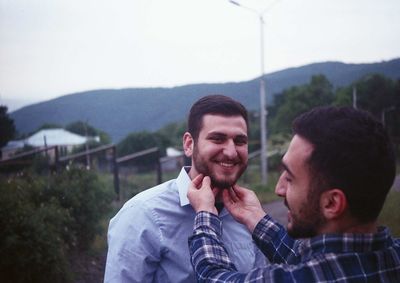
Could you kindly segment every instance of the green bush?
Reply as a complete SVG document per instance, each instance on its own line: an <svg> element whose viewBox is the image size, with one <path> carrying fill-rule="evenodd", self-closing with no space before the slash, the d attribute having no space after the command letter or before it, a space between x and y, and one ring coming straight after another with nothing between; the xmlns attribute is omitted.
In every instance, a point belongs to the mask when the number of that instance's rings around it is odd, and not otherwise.
<svg viewBox="0 0 400 283"><path fill-rule="evenodd" d="M0 282L70 282L72 278L69 265L68 255L76 250L83 251L88 250L97 233L99 233L101 220L110 208L110 204L113 196L112 190L106 188L96 174L85 170L72 169L63 172L45 177L32 173L21 175L10 179L0 178L0 226L3 230L0 234Z"/></svg>
<svg viewBox="0 0 400 283"><path fill-rule="evenodd" d="M2 229L0 236L1 249L0 250L0 273L2 282L62 282L68 279L68 272L63 242L60 236L63 232L63 226L68 222L69 218L67 211L58 206L56 201L45 203L40 201L43 185L39 179L32 179L18 178L20 179L3 182L0 188L0 225Z"/></svg>
<svg viewBox="0 0 400 283"><path fill-rule="evenodd" d="M52 182L46 193L46 197L49 201L54 198L58 200L60 206L68 211L71 219L67 228L66 239L71 246L70 248L75 247L83 250L87 249L94 238L96 234L100 232L100 219L108 212L113 196L112 190L107 190L106 186L98 178L95 172L73 168L63 173L56 175L52 178Z"/></svg>
<svg viewBox="0 0 400 283"><path fill-rule="evenodd" d="M400 192L399 192L392 190L388 195L381 213L379 217L379 223L382 225L388 226L391 231L392 235L395 237L400 237L400 215L399 210L400 196Z"/></svg>

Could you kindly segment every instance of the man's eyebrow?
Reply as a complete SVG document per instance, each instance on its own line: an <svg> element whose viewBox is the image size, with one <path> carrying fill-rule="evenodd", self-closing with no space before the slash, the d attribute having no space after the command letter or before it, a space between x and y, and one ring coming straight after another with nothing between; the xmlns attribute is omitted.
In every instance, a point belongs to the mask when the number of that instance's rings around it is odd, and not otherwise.
<svg viewBox="0 0 400 283"><path fill-rule="evenodd" d="M220 132L209 132L207 135L207 137L212 136L218 136L227 137L228 135L224 133ZM248 138L247 134L238 134L234 137L237 138L244 138L248 139Z"/></svg>
<svg viewBox="0 0 400 283"><path fill-rule="evenodd" d="M248 136L244 134L239 134L234 137L236 138L242 138L247 140L248 138Z"/></svg>
<svg viewBox="0 0 400 283"><path fill-rule="evenodd" d="M282 161L281 164L282 167L293 179L295 176L293 173L286 164Z"/></svg>
<svg viewBox="0 0 400 283"><path fill-rule="evenodd" d="M227 135L223 133L219 132L211 132L207 134L207 137L218 136L222 137L226 137Z"/></svg>

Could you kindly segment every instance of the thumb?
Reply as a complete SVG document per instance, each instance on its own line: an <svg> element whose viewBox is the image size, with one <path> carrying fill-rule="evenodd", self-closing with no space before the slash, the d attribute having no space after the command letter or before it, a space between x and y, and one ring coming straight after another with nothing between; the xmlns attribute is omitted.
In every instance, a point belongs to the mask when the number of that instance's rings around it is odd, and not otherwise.
<svg viewBox="0 0 400 283"><path fill-rule="evenodd" d="M202 181L201 188L201 189L205 188L206 189L210 189L211 191L211 181L209 176L205 176Z"/></svg>
<svg viewBox="0 0 400 283"><path fill-rule="evenodd" d="M198 175L192 180L191 185L195 188L199 188L202 183L203 178L203 174L200 174Z"/></svg>

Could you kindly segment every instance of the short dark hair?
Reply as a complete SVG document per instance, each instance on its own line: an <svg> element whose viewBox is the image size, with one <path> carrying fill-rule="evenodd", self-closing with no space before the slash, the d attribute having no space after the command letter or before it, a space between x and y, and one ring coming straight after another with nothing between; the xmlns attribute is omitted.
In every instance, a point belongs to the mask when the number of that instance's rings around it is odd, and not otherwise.
<svg viewBox="0 0 400 283"><path fill-rule="evenodd" d="M364 223L376 220L383 206L386 196L392 185L395 177L396 165L394 151L384 126L368 112L347 107L318 107L301 115L293 121L293 132L309 141L315 147L308 161L312 177L319 181L318 192L335 188L341 189L346 196L350 212L355 218Z"/></svg>
<svg viewBox="0 0 400 283"><path fill-rule="evenodd" d="M203 117L204 115L209 114L227 116L242 116L246 123L248 128L248 114L246 108L239 102L229 97L222 95L209 95L201 98L196 102L193 105L190 110L188 120L188 131L192 136L194 140L198 140L199 133L202 127Z"/></svg>

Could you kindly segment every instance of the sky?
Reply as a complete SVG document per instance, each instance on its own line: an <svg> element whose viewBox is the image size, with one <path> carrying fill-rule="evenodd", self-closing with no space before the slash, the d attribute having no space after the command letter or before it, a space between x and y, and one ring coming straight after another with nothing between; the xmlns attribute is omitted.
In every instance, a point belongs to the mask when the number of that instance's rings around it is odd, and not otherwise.
<svg viewBox="0 0 400 283"><path fill-rule="evenodd" d="M269 73L287 68L323 61L339 61L347 63L368 63L384 61L400 57L400 0L236 0L241 6L235 5L227 0L6 0L0 0L0 105L10 102L9 110L23 104L51 99L62 95L94 89L140 87L170 87L198 83L210 83L244 81L259 77L262 71L260 45L261 40L259 15L263 10L264 28L264 72Z"/></svg>

